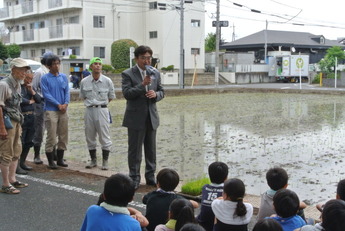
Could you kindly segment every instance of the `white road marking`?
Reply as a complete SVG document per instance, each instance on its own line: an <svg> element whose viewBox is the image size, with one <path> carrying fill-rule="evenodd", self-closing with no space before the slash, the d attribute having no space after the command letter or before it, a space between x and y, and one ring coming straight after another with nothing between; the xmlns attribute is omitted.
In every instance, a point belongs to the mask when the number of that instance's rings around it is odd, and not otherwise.
<svg viewBox="0 0 345 231"><path fill-rule="evenodd" d="M89 190L85 190L85 189L69 185L59 183L51 181L33 177L28 175L17 175L17 177L30 180L36 182L51 186L76 192L92 196L99 197L99 195L102 193ZM133 201L128 204L134 207L138 207L141 208L146 209L146 205L142 203L135 201Z"/></svg>

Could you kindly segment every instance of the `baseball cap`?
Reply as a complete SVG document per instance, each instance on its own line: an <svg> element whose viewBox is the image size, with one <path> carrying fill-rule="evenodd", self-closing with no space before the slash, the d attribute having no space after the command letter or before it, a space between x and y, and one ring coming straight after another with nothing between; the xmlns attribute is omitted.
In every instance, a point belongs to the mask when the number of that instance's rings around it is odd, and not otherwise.
<svg viewBox="0 0 345 231"><path fill-rule="evenodd" d="M102 65L102 59L98 57L92 57L94 58L90 59L90 67L93 63L98 62L96 63L101 63Z"/></svg>
<svg viewBox="0 0 345 231"><path fill-rule="evenodd" d="M26 61L24 59L20 58L16 58L14 59L10 62L10 66L11 70L14 66L17 67L28 67L26 68L30 69L30 67Z"/></svg>

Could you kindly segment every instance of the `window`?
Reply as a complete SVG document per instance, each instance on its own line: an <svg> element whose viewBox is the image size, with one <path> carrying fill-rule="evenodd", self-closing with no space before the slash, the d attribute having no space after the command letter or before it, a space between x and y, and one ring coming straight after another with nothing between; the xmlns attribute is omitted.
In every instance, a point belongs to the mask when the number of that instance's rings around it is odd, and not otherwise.
<svg viewBox="0 0 345 231"><path fill-rule="evenodd" d="M32 58L36 57L36 50L30 50L30 55Z"/></svg>
<svg viewBox="0 0 345 231"><path fill-rule="evenodd" d="M63 49L64 48L57 48L57 55L62 56L63 54L62 55Z"/></svg>
<svg viewBox="0 0 345 231"><path fill-rule="evenodd" d="M150 31L149 33L149 37L150 39L155 38L159 37L158 36L157 31Z"/></svg>
<svg viewBox="0 0 345 231"><path fill-rule="evenodd" d="M69 18L69 23L72 24L79 24L79 16L74 16Z"/></svg>
<svg viewBox="0 0 345 231"><path fill-rule="evenodd" d="M200 20L198 20L192 19L191 22L191 26L194 27L200 27Z"/></svg>
<svg viewBox="0 0 345 231"><path fill-rule="evenodd" d="M93 18L93 22L94 28L104 28L105 26L105 16L94 16Z"/></svg>
<svg viewBox="0 0 345 231"><path fill-rule="evenodd" d="M149 2L149 8L150 10L157 9L157 2Z"/></svg>
<svg viewBox="0 0 345 231"><path fill-rule="evenodd" d="M199 55L200 53L200 48L191 48L191 54L194 55Z"/></svg>
<svg viewBox="0 0 345 231"><path fill-rule="evenodd" d="M105 58L105 47L101 47L95 46L94 49L94 56L97 57L101 58Z"/></svg>
<svg viewBox="0 0 345 231"><path fill-rule="evenodd" d="M76 55L80 55L80 47L70 47L70 49L68 49L72 52L70 54Z"/></svg>

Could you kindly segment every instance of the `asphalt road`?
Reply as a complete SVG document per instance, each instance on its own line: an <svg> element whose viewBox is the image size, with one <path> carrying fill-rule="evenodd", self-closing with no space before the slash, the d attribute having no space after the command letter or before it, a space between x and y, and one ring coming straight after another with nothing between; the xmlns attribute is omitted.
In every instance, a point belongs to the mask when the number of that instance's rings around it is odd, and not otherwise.
<svg viewBox="0 0 345 231"><path fill-rule="evenodd" d="M21 189L21 193L17 195L12 195L0 193L0 230L12 231L62 231L75 231L80 229L86 211L89 206L96 203L99 195L103 188L105 177L82 173L74 171L61 169L53 171L47 169L46 165L42 165L39 169L27 176L18 176L18 180L29 184L29 187ZM142 189L136 193L135 200L131 205L144 213L145 207L140 203L142 195L148 191Z"/></svg>

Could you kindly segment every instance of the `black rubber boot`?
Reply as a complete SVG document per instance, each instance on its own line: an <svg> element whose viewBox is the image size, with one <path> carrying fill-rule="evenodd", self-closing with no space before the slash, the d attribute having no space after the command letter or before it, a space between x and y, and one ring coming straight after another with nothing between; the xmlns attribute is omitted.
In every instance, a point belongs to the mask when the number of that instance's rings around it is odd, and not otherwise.
<svg viewBox="0 0 345 231"><path fill-rule="evenodd" d="M53 159L53 152L46 152L46 154L48 161L48 168L53 169L57 169L57 165L55 163Z"/></svg>
<svg viewBox="0 0 345 231"><path fill-rule="evenodd" d="M40 158L40 152L41 146L39 145L35 146L34 147L34 163L37 164L43 164L43 162Z"/></svg>
<svg viewBox="0 0 345 231"><path fill-rule="evenodd" d="M23 147L22 152L20 156L19 162L20 168L24 169L22 170L31 171L32 169L32 167L26 165L25 162L29 152L30 148L31 147Z"/></svg>
<svg viewBox="0 0 345 231"><path fill-rule="evenodd" d="M54 145L53 152L53 160L56 161L58 160L57 155L56 145Z"/></svg>
<svg viewBox="0 0 345 231"><path fill-rule="evenodd" d="M103 156L102 168L100 169L104 170L108 170L108 159L110 151L108 150L102 150L102 158Z"/></svg>
<svg viewBox="0 0 345 231"><path fill-rule="evenodd" d="M22 175L26 175L29 173L21 168L19 163L18 162L16 170L16 174Z"/></svg>
<svg viewBox="0 0 345 231"><path fill-rule="evenodd" d="M90 169L97 166L97 163L96 150L89 150L90 156L91 158L90 163L85 167L89 169Z"/></svg>
<svg viewBox="0 0 345 231"><path fill-rule="evenodd" d="M68 167L68 164L65 164L64 161L63 156L64 158L64 150L59 150L59 149L56 151L57 155L57 165L63 167Z"/></svg>

